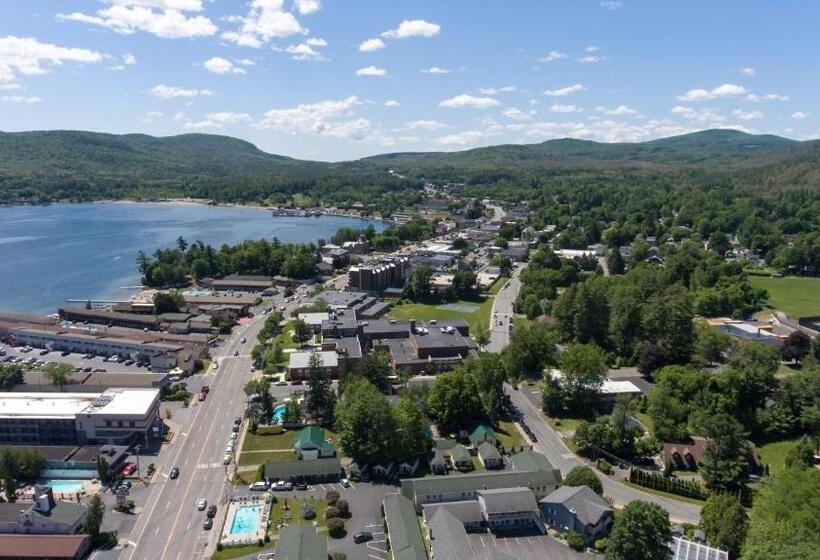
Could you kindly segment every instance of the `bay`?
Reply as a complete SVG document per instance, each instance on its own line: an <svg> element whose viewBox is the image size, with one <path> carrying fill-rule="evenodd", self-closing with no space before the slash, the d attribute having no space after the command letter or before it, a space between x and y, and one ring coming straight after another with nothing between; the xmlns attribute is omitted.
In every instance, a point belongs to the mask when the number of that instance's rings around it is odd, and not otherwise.
<svg viewBox="0 0 820 560"><path fill-rule="evenodd" d="M380 232L385 226L384 222L337 216L303 217L274 217L269 210L251 208L217 207L198 204L124 203L99 203L0 207L0 309L38 313L49 313L66 304L66 299L125 299L135 292L139 277L135 262L136 253L141 249L150 255L157 248L174 246L179 235L191 242L198 239L217 247L224 243L233 244L246 239L278 238L282 242L315 242L320 239L329 239L340 227L365 227L370 223Z"/></svg>

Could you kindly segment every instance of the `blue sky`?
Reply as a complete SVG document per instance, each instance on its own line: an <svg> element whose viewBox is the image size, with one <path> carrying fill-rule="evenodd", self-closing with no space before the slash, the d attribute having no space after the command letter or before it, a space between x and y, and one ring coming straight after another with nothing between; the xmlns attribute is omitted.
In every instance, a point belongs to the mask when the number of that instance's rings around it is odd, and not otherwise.
<svg viewBox="0 0 820 560"><path fill-rule="evenodd" d="M28 0L0 5L0 130L72 129L164 135L198 132L225 134L249 140L269 152L310 159L341 160L394 151L453 150L502 143L532 143L562 136L602 141L639 141L708 128L729 127L802 139L820 137L820 71L818 67L820 3L809 1L709 1L569 0L565 1L289 0Z"/></svg>

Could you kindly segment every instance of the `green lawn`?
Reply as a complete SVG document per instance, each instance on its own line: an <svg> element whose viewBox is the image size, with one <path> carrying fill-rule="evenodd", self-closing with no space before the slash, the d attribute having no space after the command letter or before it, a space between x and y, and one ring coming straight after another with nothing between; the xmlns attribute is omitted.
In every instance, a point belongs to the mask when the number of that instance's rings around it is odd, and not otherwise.
<svg viewBox="0 0 820 560"><path fill-rule="evenodd" d="M455 319L464 319L468 322L471 333L474 333L479 326L489 328L493 297L488 295L486 298L467 301L463 300L456 302L471 305L479 305L475 311L468 313L453 310L437 309L442 303L425 304L421 303L407 303L392 307L387 318L399 320L415 319L419 321Z"/></svg>
<svg viewBox="0 0 820 560"><path fill-rule="evenodd" d="M820 278L790 277L776 278L757 276L750 276L750 281L755 287L767 289L769 296L769 305L773 308L785 312L794 317L820 315Z"/></svg>
<svg viewBox="0 0 820 560"><path fill-rule="evenodd" d="M514 423L510 421L501 420L495 432L500 442L503 446L505 450L511 450L513 447L518 448L526 443Z"/></svg>
<svg viewBox="0 0 820 560"><path fill-rule="evenodd" d="M261 548L256 545L248 545L232 547L227 547L220 551L216 551L210 560L227 560L269 551L276 545L272 542Z"/></svg>
<svg viewBox="0 0 820 560"><path fill-rule="evenodd" d="M777 474L785 468L785 457L787 452L799 442L799 438L795 439L774 442L763 445L758 448L762 461L770 466L770 474Z"/></svg>
<svg viewBox="0 0 820 560"><path fill-rule="evenodd" d="M239 457L238 464L240 466L258 465L266 463L286 462L296 459L296 455L292 451L289 450L285 451L258 451L242 452Z"/></svg>
<svg viewBox="0 0 820 560"><path fill-rule="evenodd" d="M669 493L631 483L623 479L622 483L627 486L647 493L670 499L695 505L702 506L706 502L687 497Z"/></svg>
<svg viewBox="0 0 820 560"><path fill-rule="evenodd" d="M293 446L293 440L296 434L296 431L286 431L281 434L275 435L259 435L248 432L246 432L242 448L242 452L273 450L290 450Z"/></svg>
<svg viewBox="0 0 820 560"><path fill-rule="evenodd" d="M327 507L327 501L323 499L315 500L308 498L295 498L291 499L283 498L278 498L276 503L272 504L270 519L270 526L269 534L272 537L278 533L276 525L285 521L289 524L302 523L310 523L317 522L318 526L317 530L326 526L324 516L325 511ZM302 508L307 503L312 503L316 515L313 519L305 520L302 517Z"/></svg>

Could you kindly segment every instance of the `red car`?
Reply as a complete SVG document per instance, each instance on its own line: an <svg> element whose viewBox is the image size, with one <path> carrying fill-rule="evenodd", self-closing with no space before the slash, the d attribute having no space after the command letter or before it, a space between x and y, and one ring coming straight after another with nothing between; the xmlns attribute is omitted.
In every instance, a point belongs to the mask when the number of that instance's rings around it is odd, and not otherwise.
<svg viewBox="0 0 820 560"><path fill-rule="evenodd" d="M127 462L129 463L125 463L121 469L121 474L125 476L129 476L133 474L136 470L136 465L133 463Z"/></svg>
<svg viewBox="0 0 820 560"><path fill-rule="evenodd" d="M201 403L201 401L205 401L206 397L207 397L207 393L201 393L198 395L198 399Z"/></svg>

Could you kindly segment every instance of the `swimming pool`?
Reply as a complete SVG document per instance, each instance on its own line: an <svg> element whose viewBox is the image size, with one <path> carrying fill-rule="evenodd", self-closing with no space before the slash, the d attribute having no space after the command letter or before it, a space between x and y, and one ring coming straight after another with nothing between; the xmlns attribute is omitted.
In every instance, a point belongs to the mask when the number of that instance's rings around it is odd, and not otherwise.
<svg viewBox="0 0 820 560"><path fill-rule="evenodd" d="M260 505L241 505L236 508L230 527L229 534L232 535L254 533L258 530L262 506Z"/></svg>
<svg viewBox="0 0 820 560"><path fill-rule="evenodd" d="M286 405L282 404L278 404L273 410L272 421L275 424L281 424L283 421L286 408Z"/></svg>
<svg viewBox="0 0 820 560"><path fill-rule="evenodd" d="M80 492L84 487L85 480L59 479L48 479L38 482L38 484L46 485L51 487L53 492L58 494L61 493L71 493Z"/></svg>

